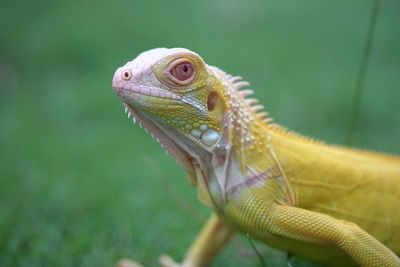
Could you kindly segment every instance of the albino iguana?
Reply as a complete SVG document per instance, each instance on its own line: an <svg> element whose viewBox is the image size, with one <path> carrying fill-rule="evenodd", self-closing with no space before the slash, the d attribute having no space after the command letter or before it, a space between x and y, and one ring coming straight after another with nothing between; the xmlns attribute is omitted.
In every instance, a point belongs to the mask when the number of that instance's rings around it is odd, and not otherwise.
<svg viewBox="0 0 400 267"><path fill-rule="evenodd" d="M147 51L117 70L113 78L112 87L122 100L128 113L145 128L188 173L191 183L198 186L198 197L201 202L213 208L214 212L189 250L181 265L175 264L171 258L164 257L162 261L166 266L203 266L209 263L236 230L246 233L270 246L289 252L302 258L332 266L400 266L400 157L363 151L330 145L295 134L272 122L266 114L258 112L264 107L255 104L258 100L245 98L253 91L243 89L248 83L206 64L199 55L189 50L180 48L158 48Z"/></svg>

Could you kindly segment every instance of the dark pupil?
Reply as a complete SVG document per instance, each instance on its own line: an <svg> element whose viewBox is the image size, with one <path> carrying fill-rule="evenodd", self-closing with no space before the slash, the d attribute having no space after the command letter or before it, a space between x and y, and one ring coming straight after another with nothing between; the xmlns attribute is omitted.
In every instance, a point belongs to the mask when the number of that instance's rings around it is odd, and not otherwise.
<svg viewBox="0 0 400 267"><path fill-rule="evenodd" d="M182 68L182 69L185 73L189 71L189 69L187 65L188 64L184 64Z"/></svg>

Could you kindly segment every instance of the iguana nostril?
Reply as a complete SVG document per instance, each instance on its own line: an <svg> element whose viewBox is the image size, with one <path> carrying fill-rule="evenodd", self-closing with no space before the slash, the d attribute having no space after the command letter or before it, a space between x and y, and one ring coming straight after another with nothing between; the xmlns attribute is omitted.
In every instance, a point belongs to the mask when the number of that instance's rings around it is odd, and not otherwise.
<svg viewBox="0 0 400 267"><path fill-rule="evenodd" d="M133 76L132 75L131 71L127 70L125 70L124 72L123 70L122 77L125 81L126 80L131 80L129 79Z"/></svg>

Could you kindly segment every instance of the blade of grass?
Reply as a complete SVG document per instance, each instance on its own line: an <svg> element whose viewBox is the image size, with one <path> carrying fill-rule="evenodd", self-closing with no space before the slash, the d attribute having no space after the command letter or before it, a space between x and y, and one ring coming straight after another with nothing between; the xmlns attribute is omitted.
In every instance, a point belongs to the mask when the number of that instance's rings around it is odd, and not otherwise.
<svg viewBox="0 0 400 267"><path fill-rule="evenodd" d="M260 262L261 266L261 267L265 267L267 266L265 261L263 257L259 251L257 249L249 234L245 234L245 235L248 240L251 247L257 256Z"/></svg>
<svg viewBox="0 0 400 267"><path fill-rule="evenodd" d="M356 86L353 99L353 105L350 118L347 136L346 145L351 146L353 142L354 133L356 126L364 85L366 73L368 69L370 53L374 37L375 30L380 8L380 0L374 0L370 18L368 30L364 46L363 55L360 64Z"/></svg>

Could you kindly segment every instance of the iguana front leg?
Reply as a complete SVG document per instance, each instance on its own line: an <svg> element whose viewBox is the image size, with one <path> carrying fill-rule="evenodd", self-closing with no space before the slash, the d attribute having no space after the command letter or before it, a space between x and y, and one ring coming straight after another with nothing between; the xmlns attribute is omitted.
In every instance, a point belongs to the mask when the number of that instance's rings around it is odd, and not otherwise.
<svg viewBox="0 0 400 267"><path fill-rule="evenodd" d="M161 264L166 267L196 267L205 266L211 262L212 260L229 240L233 234L234 230L223 222L214 212L209 218L187 252L187 253L182 263L180 264L175 263L169 256L165 255L161 256L160 259Z"/></svg>
<svg viewBox="0 0 400 267"><path fill-rule="evenodd" d="M262 227L269 232L278 235L287 237L306 242L325 243L333 244L341 248L361 266L370 267L380 266L395 267L400 267L400 259L389 249L355 224L333 218L333 217L319 213L285 205L274 205L271 207L270 220Z"/></svg>
<svg viewBox="0 0 400 267"><path fill-rule="evenodd" d="M211 262L212 260L229 240L235 231L223 222L215 213L212 213L204 225L202 229L188 250L182 263L176 263L169 255L162 255L159 259L161 264L166 267L198 267L205 266ZM143 266L135 262L125 259L116 264L119 267L143 267Z"/></svg>

